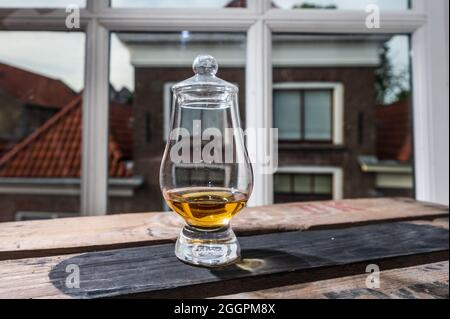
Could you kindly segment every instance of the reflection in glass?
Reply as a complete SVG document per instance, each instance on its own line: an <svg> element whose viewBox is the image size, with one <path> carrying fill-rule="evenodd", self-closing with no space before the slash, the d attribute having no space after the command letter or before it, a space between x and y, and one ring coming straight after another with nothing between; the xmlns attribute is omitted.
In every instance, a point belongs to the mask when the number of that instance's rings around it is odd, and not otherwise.
<svg viewBox="0 0 450 319"><path fill-rule="evenodd" d="M347 198L359 198L389 196L413 197L413 165L411 114L411 78L409 37L404 35L324 34L280 34L274 33L272 54L274 90L273 99L273 123L279 130L279 166L285 171L307 171L311 173L309 177L301 175L288 181L286 177L275 177L274 193L276 202L330 199L336 196ZM347 1L348 6L356 2ZM290 192L285 192L289 184ZM304 187L309 184L309 191Z"/></svg>
<svg viewBox="0 0 450 319"><path fill-rule="evenodd" d="M188 0L190 1L182 0L117 0L111 0L111 7L122 7L149 8L239 8L246 7L246 0Z"/></svg>
<svg viewBox="0 0 450 319"><path fill-rule="evenodd" d="M207 52L216 57L221 62L220 75L239 88L239 97L240 118L245 124L245 79L246 35L241 33L213 33L193 32L187 31L179 32L125 33L111 33L111 64L110 73L111 91L110 100L118 107L117 116L110 118L110 128L116 127L117 134L113 135L122 160L127 166L127 175L125 181L110 176L108 213L157 211L168 210L160 191L158 179L160 165L168 135L172 110L172 88L174 84L185 78L192 76L192 62L197 55ZM182 113L182 126L190 132L193 130L193 119L202 119L207 125L218 126L222 118L209 112L195 110ZM193 184L204 177L189 173L187 168L181 168L179 178ZM214 178L223 179L223 170L219 169L210 172Z"/></svg>
<svg viewBox="0 0 450 319"><path fill-rule="evenodd" d="M74 5L80 7L86 7L86 0L38 0L40 1L32 0L0 0L0 8L4 7L5 8L64 8L69 5Z"/></svg>
<svg viewBox="0 0 450 319"><path fill-rule="evenodd" d="M302 130L301 126L303 122L301 118L302 113L301 110L301 95L299 91L287 90L288 91L274 90L274 124L278 129L278 133L279 139L284 141L293 140L298 140L302 139Z"/></svg>
<svg viewBox="0 0 450 319"><path fill-rule="evenodd" d="M0 31L0 41L1 45L0 56L0 204L1 208L0 221L26 220L70 217L79 214L80 204L79 200L81 171L81 134L82 96L84 69L85 37L83 33L45 32L30 32ZM62 48L66 49L65 54L56 54Z"/></svg>
<svg viewBox="0 0 450 319"><path fill-rule="evenodd" d="M304 93L305 135L305 140L320 141L331 141L332 137L331 127L332 119L332 92L317 90L315 91L305 91Z"/></svg>
<svg viewBox="0 0 450 319"><path fill-rule="evenodd" d="M368 4L373 5L371 4L377 5L380 9L385 10L405 10L410 9L409 0L273 0L273 5L275 8L286 9L335 9L350 10L354 9L359 10L364 10Z"/></svg>

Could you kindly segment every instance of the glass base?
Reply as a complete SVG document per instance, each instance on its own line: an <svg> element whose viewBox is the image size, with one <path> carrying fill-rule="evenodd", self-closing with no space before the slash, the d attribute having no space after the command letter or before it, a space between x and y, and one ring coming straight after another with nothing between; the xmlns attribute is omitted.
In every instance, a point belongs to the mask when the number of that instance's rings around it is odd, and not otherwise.
<svg viewBox="0 0 450 319"><path fill-rule="evenodd" d="M240 257L240 247L236 237L230 226L212 230L205 230L186 225L181 232L176 242L175 251L177 258L186 263L198 266L209 267L219 267L229 265L239 261Z"/></svg>

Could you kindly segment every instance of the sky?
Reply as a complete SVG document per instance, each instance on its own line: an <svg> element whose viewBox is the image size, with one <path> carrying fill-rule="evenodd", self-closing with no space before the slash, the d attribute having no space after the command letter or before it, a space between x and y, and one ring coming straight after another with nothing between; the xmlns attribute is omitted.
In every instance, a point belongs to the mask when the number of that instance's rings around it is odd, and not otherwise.
<svg viewBox="0 0 450 319"><path fill-rule="evenodd" d="M83 88L84 77L85 37L84 33L52 32L4 31L0 31L0 63L8 64L47 76L53 78L62 80L74 90L78 92Z"/></svg>

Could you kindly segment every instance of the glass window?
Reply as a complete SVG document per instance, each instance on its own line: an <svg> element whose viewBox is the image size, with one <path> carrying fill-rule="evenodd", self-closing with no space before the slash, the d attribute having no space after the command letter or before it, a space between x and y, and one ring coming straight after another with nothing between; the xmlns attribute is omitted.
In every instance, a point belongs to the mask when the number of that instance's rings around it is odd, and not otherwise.
<svg viewBox="0 0 450 319"><path fill-rule="evenodd" d="M344 198L393 197L413 197L414 191L413 176L412 91L411 84L410 37L406 35L328 34L290 34L274 33L272 49L273 77L273 112L274 126L279 129L278 167L290 167L301 166L322 168L330 167L342 169L343 182L336 184ZM314 194L329 194L332 184L321 176L311 181ZM294 180L294 186L303 191L308 181L303 177Z"/></svg>
<svg viewBox="0 0 450 319"><path fill-rule="evenodd" d="M333 178L331 174L296 174L274 174L274 185L275 203L296 202L319 200L328 200L333 198L332 189Z"/></svg>
<svg viewBox="0 0 450 319"><path fill-rule="evenodd" d="M410 8L410 0L273 0L273 5L275 8L286 9L335 9L352 10L350 9L364 10L368 4L373 4L379 6L380 9L385 10L406 10Z"/></svg>
<svg viewBox="0 0 450 319"><path fill-rule="evenodd" d="M274 90L274 127L278 128L278 135L280 140L287 141L293 140L294 141L302 140L302 128L301 126L303 122L301 116L302 115L301 108L301 100L302 102L300 91L286 90Z"/></svg>
<svg viewBox="0 0 450 319"><path fill-rule="evenodd" d="M278 132L279 140L283 142L327 142L332 143L332 133L333 91L325 90L281 89L274 89L274 127L278 128Z"/></svg>
<svg viewBox="0 0 450 319"><path fill-rule="evenodd" d="M40 1L32 0L19 0L21 1L13 0L0 0L0 8L4 7L5 8L64 8L69 5L76 5L80 7L86 7L86 0L38 0Z"/></svg>
<svg viewBox="0 0 450 319"><path fill-rule="evenodd" d="M327 175L316 175L314 179L314 193L317 194L328 194L332 193L332 180L331 176Z"/></svg>
<svg viewBox="0 0 450 319"><path fill-rule="evenodd" d="M159 211L164 209L162 196L159 185L159 169L168 134L171 103L171 88L173 84L193 76L192 63L197 55L206 52L214 56L219 64L218 76L238 86L240 90L239 99L240 115L243 123L245 123L245 81L246 35L242 33L207 33L183 31L183 32L121 33L111 33L111 63L110 74L111 88L110 129L112 133L111 138L118 150L117 164L110 164L110 179L114 184L109 183L109 213L124 212ZM211 176L180 176L193 182L207 178L223 179L223 171L218 170L211 172ZM185 117L182 125L189 130L192 126L192 118ZM121 167L126 163L126 170L117 171L112 167ZM218 122L205 113L205 119ZM216 127L214 123L207 123L201 125Z"/></svg>
<svg viewBox="0 0 450 319"><path fill-rule="evenodd" d="M0 213L0 221L51 218L78 214L80 209L81 148L81 123L82 105L81 94L84 83L84 67L85 37L83 33L45 32L27 32L0 31L0 43L5 44L0 51L0 205L2 209ZM65 48L65 54L56 54L61 48Z"/></svg>
<svg viewBox="0 0 450 319"><path fill-rule="evenodd" d="M150 8L239 8L246 7L246 0L191 0L189 1L183 0L120 0L111 0L111 7L145 8L143 7Z"/></svg>
<svg viewBox="0 0 450 319"><path fill-rule="evenodd" d="M291 191L291 184L290 176L288 175L282 174L278 174L274 176L274 191L277 193L290 193Z"/></svg>
<svg viewBox="0 0 450 319"><path fill-rule="evenodd" d="M311 191L311 175L307 175L303 174L304 175L295 175L294 178L294 188L291 192L298 193L310 193Z"/></svg>
<svg viewBox="0 0 450 319"><path fill-rule="evenodd" d="M319 90L315 91L304 91L304 111L305 117L304 121L305 131L304 136L305 140L320 141L332 141L332 97L333 95L331 91L324 91Z"/></svg>

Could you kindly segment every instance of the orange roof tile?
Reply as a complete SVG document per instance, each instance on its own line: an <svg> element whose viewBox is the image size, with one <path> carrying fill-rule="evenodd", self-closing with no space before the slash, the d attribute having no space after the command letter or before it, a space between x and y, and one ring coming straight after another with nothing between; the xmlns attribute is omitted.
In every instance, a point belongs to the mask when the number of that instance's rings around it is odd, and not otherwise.
<svg viewBox="0 0 450 319"><path fill-rule="evenodd" d="M0 177L19 177L76 178L80 177L81 167L81 151L82 121L81 117L82 107L82 101L81 96L76 98L51 118L47 122L21 142L15 146L0 159ZM119 146L110 133L109 142L109 173L110 177L129 177L133 173L127 169L123 159L123 154Z"/></svg>
<svg viewBox="0 0 450 319"><path fill-rule="evenodd" d="M132 159L133 155L133 132L132 125L133 113L131 105L111 102L110 107L109 117L110 130L112 137L118 144L123 155L125 159Z"/></svg>
<svg viewBox="0 0 450 319"><path fill-rule="evenodd" d="M380 160L395 160L403 162L407 162L411 160L412 152L410 105L406 100L405 102L397 102L388 106L378 106L376 111L377 123L377 155Z"/></svg>
<svg viewBox="0 0 450 319"><path fill-rule="evenodd" d="M58 108L62 108L75 98L77 94L71 90L68 86L61 81L8 65L0 63L0 87L7 93L24 103L38 105L43 107Z"/></svg>

